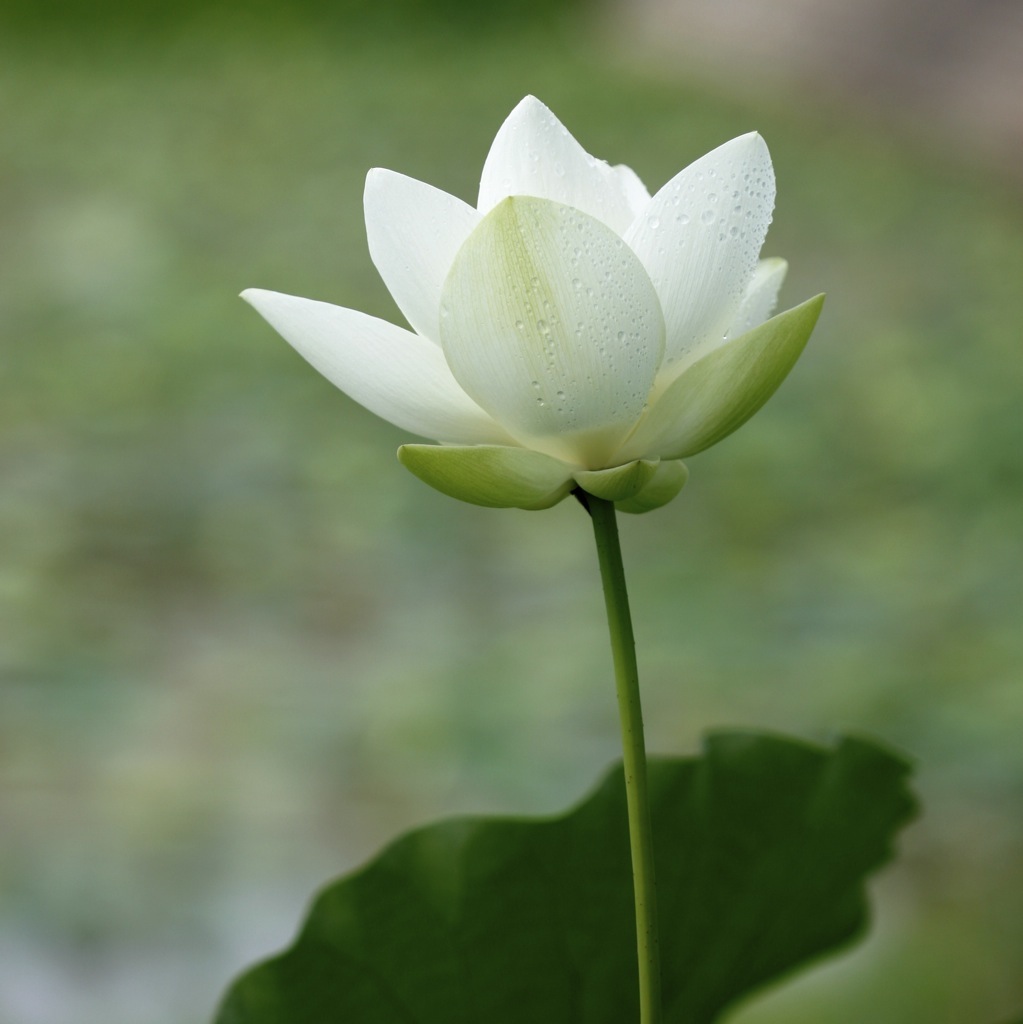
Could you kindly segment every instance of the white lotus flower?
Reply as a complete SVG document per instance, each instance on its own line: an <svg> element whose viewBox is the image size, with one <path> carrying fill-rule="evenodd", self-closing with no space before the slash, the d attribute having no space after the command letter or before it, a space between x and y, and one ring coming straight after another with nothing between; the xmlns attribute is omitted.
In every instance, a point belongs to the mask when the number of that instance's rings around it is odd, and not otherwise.
<svg viewBox="0 0 1023 1024"><path fill-rule="evenodd" d="M775 202L773 171L766 144L755 132L730 141L681 171L652 197L632 170L590 157L542 102L527 96L501 126L485 162L476 209L422 182L380 168L369 172L364 196L370 255L412 331L350 309L258 289L242 295L315 367L355 400L389 422L441 445L406 444L398 450L402 464L441 492L487 506L550 507L576 487L635 512L660 506L676 495L689 475L681 459L715 444L756 412L790 371L817 320L823 295L769 320L787 266L783 259L758 260Z"/></svg>

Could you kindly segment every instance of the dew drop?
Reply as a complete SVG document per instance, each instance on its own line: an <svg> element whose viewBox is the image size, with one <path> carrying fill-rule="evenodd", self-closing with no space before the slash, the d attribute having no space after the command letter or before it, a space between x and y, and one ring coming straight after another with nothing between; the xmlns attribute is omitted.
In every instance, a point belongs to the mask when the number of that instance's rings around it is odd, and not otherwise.
<svg viewBox="0 0 1023 1024"><path fill-rule="evenodd" d="M660 219L656 215L652 215L647 218L647 224L650 229L655 230L659 228L660 224Z"/></svg>
<svg viewBox="0 0 1023 1024"><path fill-rule="evenodd" d="M706 225L709 225L713 223L715 219L715 213L711 210L705 210L701 215L701 222Z"/></svg>

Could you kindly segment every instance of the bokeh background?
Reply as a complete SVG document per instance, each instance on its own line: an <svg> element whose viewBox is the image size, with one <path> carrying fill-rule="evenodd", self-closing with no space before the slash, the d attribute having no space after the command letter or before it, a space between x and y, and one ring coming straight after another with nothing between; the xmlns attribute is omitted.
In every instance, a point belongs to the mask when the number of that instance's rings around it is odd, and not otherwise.
<svg viewBox="0 0 1023 1024"><path fill-rule="evenodd" d="M787 305L827 290L826 313L805 356L771 404L744 430L690 463L692 483L674 505L623 524L653 751L688 753L711 727L754 724L821 741L845 730L873 736L914 756L926 814L902 837L900 862L875 883L876 928L862 947L747 1004L732 1023L993 1024L1023 1011L1023 516L1023 235L1018 54L1022 30L1016 4L957 3L885 5L786 0L771 22L749 1L477 4L464 0L124 3L6 4L0 36L0 1023L177 1024L208 1019L231 974L288 942L313 891L406 828L452 812L552 813L577 800L617 754L617 725L591 534L574 501L542 514L474 509L436 495L398 466L393 451L407 437L352 404L303 363L235 295L258 285L398 317L366 254L360 191L369 166L390 166L472 200L487 147L501 120L527 91L544 98L592 153L632 165L653 188L713 146L755 127L770 142L780 201L765 253L790 258Z"/></svg>

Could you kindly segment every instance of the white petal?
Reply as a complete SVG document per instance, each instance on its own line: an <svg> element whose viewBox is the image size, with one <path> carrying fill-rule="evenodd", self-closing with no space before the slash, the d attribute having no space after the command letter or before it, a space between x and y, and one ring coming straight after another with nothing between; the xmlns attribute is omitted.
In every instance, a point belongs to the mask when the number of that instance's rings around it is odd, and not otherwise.
<svg viewBox="0 0 1023 1024"><path fill-rule="evenodd" d="M672 365L696 347L720 341L736 317L743 296L755 270L772 213L775 192L773 171L767 147L760 136L754 132L728 142L681 171L652 198L625 236L648 271L661 300L666 326L665 370L672 376Z"/></svg>
<svg viewBox="0 0 1023 1024"><path fill-rule="evenodd" d="M370 255L386 286L413 329L434 342L439 342L439 310L441 289L456 253L481 217L468 204L434 187L392 171L376 168L367 175L364 199L365 217Z"/></svg>
<svg viewBox="0 0 1023 1024"><path fill-rule="evenodd" d="M490 149L482 174L478 205L479 213L486 214L507 196L524 195L550 199L580 209L622 233L633 220L633 214L617 172L606 163L589 155L547 107L534 97L528 95L514 109L499 130Z"/></svg>
<svg viewBox="0 0 1023 1024"><path fill-rule="evenodd" d="M522 443L587 469L605 468L605 461L643 410L663 353L663 322L652 285L635 255L609 227L577 210L542 198L510 197L484 219L459 252L444 290L441 321L442 345L454 375L465 391Z"/></svg>
<svg viewBox="0 0 1023 1024"><path fill-rule="evenodd" d="M645 185L633 169L623 164L613 166L612 170L617 178L617 184L625 198L630 214L633 219L644 211L651 197Z"/></svg>
<svg viewBox="0 0 1023 1024"><path fill-rule="evenodd" d="M375 414L412 433L445 442L469 444L512 444L511 438L465 394L453 378L439 346L394 325L353 310L325 303L251 288L241 294L307 361L349 396Z"/></svg>
<svg viewBox="0 0 1023 1024"><path fill-rule="evenodd" d="M779 292L787 272L788 264L784 259L773 258L760 261L743 298L737 315L724 339L729 340L758 326L770 317L776 305Z"/></svg>

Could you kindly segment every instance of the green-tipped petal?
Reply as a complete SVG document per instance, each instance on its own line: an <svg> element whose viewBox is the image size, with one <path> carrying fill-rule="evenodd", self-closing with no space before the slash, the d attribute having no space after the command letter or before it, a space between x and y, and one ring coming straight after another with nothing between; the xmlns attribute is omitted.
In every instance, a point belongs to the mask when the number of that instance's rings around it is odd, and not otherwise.
<svg viewBox="0 0 1023 1024"><path fill-rule="evenodd" d="M817 321L824 301L822 294L775 317L758 327L712 351L689 367L657 400L619 454L621 458L656 457L675 459L693 455L713 445L734 431L759 410L786 377L804 348Z"/></svg>
<svg viewBox="0 0 1023 1024"><path fill-rule="evenodd" d="M584 491L605 500L617 502L629 499L643 490L655 475L658 464L657 460L638 460L627 464L603 470L589 471L577 471L574 475L574 479Z"/></svg>
<svg viewBox="0 0 1023 1024"><path fill-rule="evenodd" d="M572 467L549 456L527 449L498 446L442 446L410 444L398 448L398 458L404 466L426 483L445 494L466 502L488 507L515 507L530 510L549 508L567 496L573 486Z"/></svg>
<svg viewBox="0 0 1023 1024"><path fill-rule="evenodd" d="M683 462L676 460L660 462L648 483L635 495L627 499L616 502L616 507L619 511L636 514L647 512L663 506L675 498L685 485L689 476L688 468Z"/></svg>

